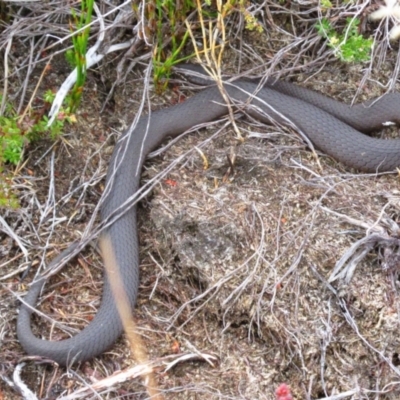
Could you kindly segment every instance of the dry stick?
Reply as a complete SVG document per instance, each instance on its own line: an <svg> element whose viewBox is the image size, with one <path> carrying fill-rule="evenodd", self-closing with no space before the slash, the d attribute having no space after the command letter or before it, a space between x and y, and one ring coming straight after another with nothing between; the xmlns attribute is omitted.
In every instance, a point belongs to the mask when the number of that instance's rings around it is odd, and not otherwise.
<svg viewBox="0 0 400 400"><path fill-rule="evenodd" d="M40 85L49 66L52 60L53 56L52 54L49 59L40 76L36 86L28 103L24 111L21 115L18 120L18 123L21 123L23 120L28 111L31 107L31 105L35 97Z"/></svg>
<svg viewBox="0 0 400 400"><path fill-rule="evenodd" d="M124 286L119 272L119 268L116 261L110 238L104 234L100 240L100 245L104 262L104 267L106 271L117 308L124 327L124 329L129 340L132 354L138 363L143 364L148 363L148 356L145 349L145 346L141 338L137 333L136 325L132 316L132 308L129 303L126 293L123 289ZM144 375L145 379L144 384L146 387L150 397L155 400L162 400L164 397L160 394L153 371L150 369L148 373Z"/></svg>
<svg viewBox="0 0 400 400"><path fill-rule="evenodd" d="M9 75L8 58L9 52L11 48L13 37L11 36L8 41L5 53L4 54L4 84L2 100L0 108L0 116L2 116L4 112L5 107L8 88L8 81L9 83L8 76Z"/></svg>

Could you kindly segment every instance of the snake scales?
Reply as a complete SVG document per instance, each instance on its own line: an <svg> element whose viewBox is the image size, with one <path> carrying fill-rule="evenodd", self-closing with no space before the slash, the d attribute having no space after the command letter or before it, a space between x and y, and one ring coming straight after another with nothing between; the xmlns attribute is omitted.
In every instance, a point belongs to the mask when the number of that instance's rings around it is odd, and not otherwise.
<svg viewBox="0 0 400 400"><path fill-rule="evenodd" d="M376 101L350 107L320 94L285 82L268 83L257 92L257 83L238 79L232 84L225 84L224 88L231 99L243 103L249 100L251 94L258 93L250 102L254 107L247 107L247 113L263 122L269 123L269 116L281 123L291 122L308 137L314 146L350 167L369 172L393 170L400 165L400 140L384 140L370 137L363 134L381 127L383 122L390 121L398 123L400 118L400 93L389 94ZM167 138L176 136L195 125L215 120L228 112L217 86L212 86L202 91L180 104L153 112L148 116L141 116L132 135L123 134L112 155L106 181L111 187L101 211L101 217L104 222L131 196L138 190L140 182L140 170L147 154ZM75 336L58 342L39 339L31 332L31 310L26 304L21 306L17 324L18 340L29 354L50 358L62 365L88 360L109 349L122 333L123 327L111 291L109 281L105 275L102 301L97 314L87 327ZM123 283L131 305L135 305L139 283L139 257L136 207L133 207L107 228L105 234L110 238ZM25 298L25 303L34 308L46 279L42 277L32 284ZM55 265L69 248L50 264Z"/></svg>

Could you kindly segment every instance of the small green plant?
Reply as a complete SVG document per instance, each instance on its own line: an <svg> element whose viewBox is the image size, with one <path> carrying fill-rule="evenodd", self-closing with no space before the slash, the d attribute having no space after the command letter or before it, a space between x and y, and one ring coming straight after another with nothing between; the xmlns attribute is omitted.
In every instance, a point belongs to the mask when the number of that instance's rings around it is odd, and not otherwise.
<svg viewBox="0 0 400 400"><path fill-rule="evenodd" d="M165 89L169 75L172 66L187 59L192 58L194 54L184 57L180 54L183 48L190 36L190 34L185 23L188 16L196 10L198 1L192 0L149 0L146 4L146 13L147 25L144 29L145 34L148 38L155 37L154 42L153 60L154 72L154 81L158 92L161 92ZM224 4L225 15L229 14L233 11L239 11L244 17L246 24L246 29L262 32L262 28L255 17L246 9L247 0L227 0ZM217 18L218 13L215 6L211 0L206 0L200 10L203 17L213 20ZM197 30L199 24L195 19L189 23ZM166 38L170 38L168 50L166 48ZM138 12L137 6L133 4L134 11Z"/></svg>
<svg viewBox="0 0 400 400"><path fill-rule="evenodd" d="M263 31L262 25L258 22L257 18L253 17L255 16L249 12L246 7L246 0L239 0L239 8L241 13L244 17L246 24L246 29L250 31L254 31L254 30L261 34ZM234 3L236 2L232 2L230 3Z"/></svg>
<svg viewBox="0 0 400 400"><path fill-rule="evenodd" d="M154 76L154 80L158 91L164 91L167 81L162 82L163 78L168 78L172 66L181 61L180 54L189 37L189 32L185 29L184 21L190 11L194 10L195 4L193 0L185 0L178 2L175 0L152 0L147 3L146 8L146 15L148 23L144 33L149 37L155 35L155 42L153 54ZM165 38L167 35L170 39L170 49L167 54L165 47Z"/></svg>
<svg viewBox="0 0 400 400"><path fill-rule="evenodd" d="M7 103L4 115L0 117L0 167L4 162L16 165L20 160L22 155L22 151L25 144L34 140L47 134L54 140L60 134L66 121L71 123L75 122L75 118L68 107L62 109L57 118L49 128L47 127L48 119L44 114L43 109L39 111L32 110L22 118L15 113L11 105ZM50 90L45 93L44 98L45 108L48 108L54 99L54 93Z"/></svg>
<svg viewBox="0 0 400 400"><path fill-rule="evenodd" d="M71 32L80 31L72 37L73 45L73 50L68 52L66 56L67 61L73 66L77 68L77 80L71 92L69 106L73 112L79 106L84 85L87 77L86 62L86 55L88 42L90 34L90 29L89 25L92 19L94 0L81 0L81 10L79 16L77 14L74 9L71 9L72 17L72 21L70 21L70 28Z"/></svg>
<svg viewBox="0 0 400 400"><path fill-rule="evenodd" d="M332 8L332 4L330 0L321 0L321 4L320 2L322 8L324 9L328 9Z"/></svg>
<svg viewBox="0 0 400 400"><path fill-rule="evenodd" d="M18 123L18 117L14 114L10 112L10 107L7 103L6 111L5 115L0 117L0 167L3 162L8 162L13 164L17 164L21 157L23 146L26 140Z"/></svg>
<svg viewBox="0 0 400 400"><path fill-rule="evenodd" d="M12 187L11 182L11 178L4 176L3 170L0 166L0 208L3 208L2 207L15 209L19 208L19 203L17 197L10 187Z"/></svg>
<svg viewBox="0 0 400 400"><path fill-rule="evenodd" d="M334 50L336 57L345 62L362 62L370 60L373 43L373 38L365 38L358 32L359 20L355 18L347 18L345 27L342 33L338 33L332 26L330 22L327 18L323 18L316 26L318 33L328 41L328 45Z"/></svg>
<svg viewBox="0 0 400 400"><path fill-rule="evenodd" d="M65 53L65 58L71 68L73 69L76 67L75 52L73 49L68 49Z"/></svg>
<svg viewBox="0 0 400 400"><path fill-rule="evenodd" d="M56 95L49 89L44 96L44 107L37 111L33 110L21 117L14 110L10 103L6 103L4 115L0 117L0 207L9 207L14 208L18 207L18 203L17 198L13 192L10 184L11 180L4 175L3 168L3 163L8 163L16 165L21 161L24 145L48 134L53 140L62 132L65 122L71 123L75 122L75 117L70 111L68 107L62 108L57 118L50 127L47 127L48 119L44 112L49 108ZM0 103L3 97L0 94Z"/></svg>

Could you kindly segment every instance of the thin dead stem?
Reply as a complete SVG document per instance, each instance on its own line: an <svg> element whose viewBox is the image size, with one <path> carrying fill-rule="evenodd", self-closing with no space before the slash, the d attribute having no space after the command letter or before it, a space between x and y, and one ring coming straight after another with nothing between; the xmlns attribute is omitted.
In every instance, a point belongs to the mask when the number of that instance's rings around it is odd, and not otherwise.
<svg viewBox="0 0 400 400"><path fill-rule="evenodd" d="M123 289L124 283L121 277L112 246L111 241L108 237L103 236L100 242L100 245L103 257L105 269L109 279L111 287L124 328L126 334L129 340L133 357L138 363L143 365L149 362L146 350L146 347L137 331L136 324L133 319L133 311L131 307L127 296ZM144 375L144 384L150 397L155 400L160 400L164 399L159 390L153 370L149 369Z"/></svg>

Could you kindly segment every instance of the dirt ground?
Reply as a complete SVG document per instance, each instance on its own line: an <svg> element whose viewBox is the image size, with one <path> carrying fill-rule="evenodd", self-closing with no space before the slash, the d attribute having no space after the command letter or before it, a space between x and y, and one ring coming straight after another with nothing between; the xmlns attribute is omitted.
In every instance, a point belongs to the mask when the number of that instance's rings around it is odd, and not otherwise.
<svg viewBox="0 0 400 400"><path fill-rule="evenodd" d="M400 399L399 341L400 309L398 272L396 260L397 242L388 249L375 245L359 263L350 282L327 282L338 261L359 240L374 233L395 241L400 210L399 174L363 174L352 170L321 153L313 154L294 131L240 118L237 123L246 140L239 142L230 123L223 121L182 138L177 144L146 162L142 176L143 183L155 179L155 186L138 207L140 236L141 276L139 295L134 317L154 369L156 384L166 399L275 399L275 390L283 383L289 384L294 399ZM24 294L45 253L47 262L83 233L101 196L108 161L118 134L129 125L139 106L143 91L143 69L136 68L104 107L114 77L111 59L89 75L76 123L67 127L64 137L55 143L44 141L30 145L24 153L27 161L13 178L19 193L20 210L2 210L2 216L30 250L27 259L7 233L0 232L1 283L0 288L0 399L18 399L16 374L41 399L99 398L104 399L149 399L142 376L107 384L106 377L132 370L136 364L124 337L107 353L91 361L65 370L51 363L28 360L15 335L18 297ZM102 285L102 262L95 249L90 246L47 285L39 310L78 331L96 314ZM363 77L361 68L333 61L318 69L290 73L292 80L350 104ZM150 90L151 108L166 107L192 94L176 82L161 97ZM69 72L62 58L55 60L42 86L57 89ZM248 31L242 40L260 56L275 50L270 41ZM37 335L59 339L67 335L42 319L35 319ZM371 79L365 84L358 101L384 94L384 90ZM225 54L225 69L230 72L239 66L239 50L231 49ZM395 65L395 51L374 78L388 75ZM21 272L28 266L27 260L33 262L27 278L20 284ZM248 58L239 67L244 71L252 66ZM391 248L394 252L391 265L386 264ZM90 388L80 396L76 390Z"/></svg>

